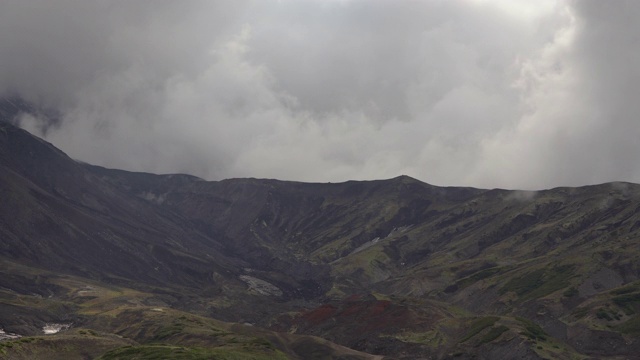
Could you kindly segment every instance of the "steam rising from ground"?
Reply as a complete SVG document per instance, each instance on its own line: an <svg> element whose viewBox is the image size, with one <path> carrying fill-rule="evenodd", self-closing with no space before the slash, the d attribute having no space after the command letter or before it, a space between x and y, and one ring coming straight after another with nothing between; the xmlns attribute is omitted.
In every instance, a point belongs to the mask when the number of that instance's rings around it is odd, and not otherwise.
<svg viewBox="0 0 640 360"><path fill-rule="evenodd" d="M495 1L418 2L400 1L138 1L134 2L10 1L0 3L0 95L16 95L61 112L60 124L46 132L46 138L75 158L100 165L151 172L183 172L209 179L252 176L308 181L386 178L406 174L434 184L535 189L618 180L640 182L638 109L638 22L640 2L550 1ZM23 118L22 126L42 136L43 129L37 118Z"/></svg>

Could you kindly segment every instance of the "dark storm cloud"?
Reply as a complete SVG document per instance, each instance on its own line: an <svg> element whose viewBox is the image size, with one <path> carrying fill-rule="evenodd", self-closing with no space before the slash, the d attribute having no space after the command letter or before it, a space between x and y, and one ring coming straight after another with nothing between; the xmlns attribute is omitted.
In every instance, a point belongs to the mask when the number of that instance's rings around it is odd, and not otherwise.
<svg viewBox="0 0 640 360"><path fill-rule="evenodd" d="M479 1L333 1L3 1L0 6L0 93L14 95L62 111L60 128L47 131L47 139L78 159L107 166L158 172L185 172L211 179L246 176L318 181L392 177L403 173L437 184L535 188L615 180L640 181L640 166L632 156L640 150L634 115L639 111L634 95L638 93L638 26L634 21L640 7L636 2ZM38 133L38 119L24 118L23 127Z"/></svg>

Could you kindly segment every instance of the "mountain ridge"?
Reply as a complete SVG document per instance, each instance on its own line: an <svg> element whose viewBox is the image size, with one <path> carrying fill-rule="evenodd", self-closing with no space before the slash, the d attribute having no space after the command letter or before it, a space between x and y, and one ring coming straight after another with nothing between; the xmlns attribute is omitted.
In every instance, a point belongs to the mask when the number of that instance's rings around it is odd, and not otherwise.
<svg viewBox="0 0 640 360"><path fill-rule="evenodd" d="M74 321L73 336L83 336L78 331L101 331L106 351L116 351L123 343L107 345L108 334L122 334L142 353L152 344L187 345L213 350L231 335L218 335L212 344L194 334L203 331L180 317L206 322L203 318L254 324L275 348L250 347L263 355L276 348L288 357L314 358L293 350L295 339L283 340L269 331L317 336L358 351L360 356L459 358L519 357L524 358L631 358L640 351L640 280L640 184L617 182L574 188L564 187L535 191L432 186L405 175L385 180L309 183L250 178L208 181L186 174L154 175L106 168L74 161L52 145L8 123L0 123L0 281L0 302L7 311L0 311L0 325L5 331L34 336L43 322ZM0 354L23 359L38 345L11 340L0 344L16 344L16 349L0 346ZM152 337L124 330L136 318L156 330ZM311 347L320 346L318 340L308 340Z"/></svg>

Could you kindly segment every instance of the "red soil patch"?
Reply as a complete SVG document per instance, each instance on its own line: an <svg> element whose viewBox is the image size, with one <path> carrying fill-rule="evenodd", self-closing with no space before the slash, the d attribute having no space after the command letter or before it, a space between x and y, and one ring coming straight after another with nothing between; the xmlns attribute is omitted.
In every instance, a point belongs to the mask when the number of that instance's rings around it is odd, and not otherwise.
<svg viewBox="0 0 640 360"><path fill-rule="evenodd" d="M307 322L312 326L317 325L327 320L333 316L337 311L335 307L329 304L325 304L321 306L302 315L301 318Z"/></svg>
<svg viewBox="0 0 640 360"><path fill-rule="evenodd" d="M356 300L364 298L360 296L351 296L341 303L325 304L313 310L304 313L292 322L299 325L301 329L311 331L329 328L340 328L351 333L360 335L372 332L384 332L406 327L416 323L416 315L405 306L395 304L387 300L377 300L370 297L363 297L367 300Z"/></svg>

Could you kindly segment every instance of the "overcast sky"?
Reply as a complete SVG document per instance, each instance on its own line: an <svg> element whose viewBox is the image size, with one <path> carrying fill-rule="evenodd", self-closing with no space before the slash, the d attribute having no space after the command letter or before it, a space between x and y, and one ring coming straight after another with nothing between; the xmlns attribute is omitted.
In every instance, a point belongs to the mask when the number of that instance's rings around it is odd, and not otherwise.
<svg viewBox="0 0 640 360"><path fill-rule="evenodd" d="M463 0L421 1L384 0L128 1L1 0L0 5L0 96L18 96L61 112L60 126L47 132L45 138L76 159L103 166L160 173L185 172L211 180L235 177L253 177L320 182L388 178L405 174L433 184L530 189L620 181L640 182L640 1ZM21 125L38 135L38 119L24 117Z"/></svg>

